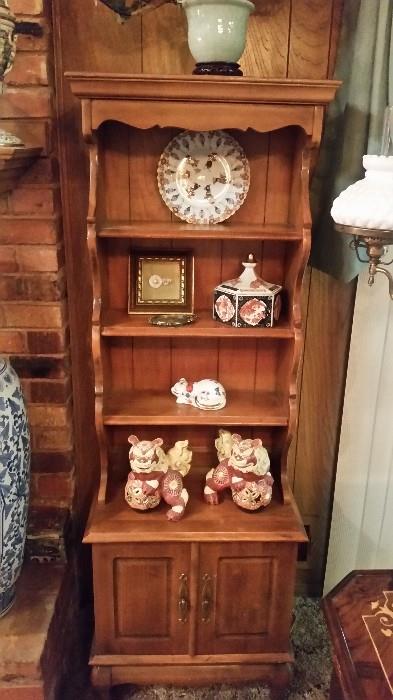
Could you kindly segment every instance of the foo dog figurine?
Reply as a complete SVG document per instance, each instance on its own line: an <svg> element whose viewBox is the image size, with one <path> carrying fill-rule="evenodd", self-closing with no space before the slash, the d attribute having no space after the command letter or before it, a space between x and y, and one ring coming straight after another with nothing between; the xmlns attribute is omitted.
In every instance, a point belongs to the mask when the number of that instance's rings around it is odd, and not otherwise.
<svg viewBox="0 0 393 700"><path fill-rule="evenodd" d="M262 443L261 439L243 439L237 434L232 434L227 431L219 430L219 438L215 441L219 462L218 466L210 470L206 476L206 484L204 490L204 497L207 504L215 505L219 504L218 492L231 487L233 501L240 507L252 511L268 505L272 497L272 491L273 479L269 471L270 462L268 454Z"/></svg>
<svg viewBox="0 0 393 700"><path fill-rule="evenodd" d="M139 510L148 510L156 507L163 498L171 507L167 514L167 518L172 521L177 521L183 516L189 497L187 490L183 486L182 478L190 471L192 452L188 448L188 440L176 442L166 455L161 446L163 442L161 438L140 441L135 435L130 435L128 441L131 445L129 452L129 459L131 469L125 489L125 499L132 508Z"/></svg>
<svg viewBox="0 0 393 700"><path fill-rule="evenodd" d="M205 410L218 410L225 407L226 403L226 393L223 385L216 380L210 379L203 379L199 381L191 382L182 377L171 389L171 393L176 397L176 402L180 404L187 404Z"/></svg>

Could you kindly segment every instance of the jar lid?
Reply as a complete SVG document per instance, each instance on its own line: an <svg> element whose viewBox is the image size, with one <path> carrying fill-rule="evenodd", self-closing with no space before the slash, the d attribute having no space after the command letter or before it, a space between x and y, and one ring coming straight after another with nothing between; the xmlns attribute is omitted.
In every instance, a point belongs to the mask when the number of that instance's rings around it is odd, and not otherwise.
<svg viewBox="0 0 393 700"><path fill-rule="evenodd" d="M235 290L246 292L257 292L268 295L276 292L280 287L278 285L267 282L257 275L255 269L257 264L252 253L250 253L247 262L242 262L244 270L239 277L223 282L222 284Z"/></svg>

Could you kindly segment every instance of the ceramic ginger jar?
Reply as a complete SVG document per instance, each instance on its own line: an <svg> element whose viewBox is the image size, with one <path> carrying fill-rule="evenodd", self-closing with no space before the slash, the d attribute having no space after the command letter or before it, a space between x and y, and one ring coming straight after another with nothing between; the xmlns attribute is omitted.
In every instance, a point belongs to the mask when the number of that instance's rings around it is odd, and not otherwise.
<svg viewBox="0 0 393 700"><path fill-rule="evenodd" d="M30 458L30 436L23 396L18 378L8 361L0 356L0 549L0 616L5 614L13 604L15 595L15 585L20 573L23 561L26 532L29 490Z"/></svg>
<svg viewBox="0 0 393 700"><path fill-rule="evenodd" d="M393 156L364 155L363 160L363 166L365 170L365 177L351 185L346 189L334 200L331 212L332 217L335 223L348 226L369 229L393 230Z"/></svg>
<svg viewBox="0 0 393 700"><path fill-rule="evenodd" d="M279 319L281 308L281 286L267 282L258 277L255 270L256 263L252 254L250 254L247 261L242 263L244 270L239 277L223 282L214 289L213 310L213 318L227 325L238 327L272 327Z"/></svg>
<svg viewBox="0 0 393 700"><path fill-rule="evenodd" d="M226 489L231 489L233 501L237 505L246 510L254 511L269 504L272 497L273 478L269 470L270 464L269 456L260 439L243 439L239 434L232 434L224 430L220 430L219 437L215 442L219 463L217 467L212 469L207 473L204 494L205 501L210 505L219 505L218 493Z"/></svg>
<svg viewBox="0 0 393 700"><path fill-rule="evenodd" d="M125 499L129 506L134 509L144 511L152 509L158 506L162 498L171 508L166 514L169 521L176 521L183 517L189 498L188 492L183 486L182 477L186 476L191 466L192 452L188 448L188 440L178 441L166 454L162 448L163 441L160 437L153 440L139 440L137 436L132 435L127 439L131 446L129 453L130 471L125 489Z"/></svg>

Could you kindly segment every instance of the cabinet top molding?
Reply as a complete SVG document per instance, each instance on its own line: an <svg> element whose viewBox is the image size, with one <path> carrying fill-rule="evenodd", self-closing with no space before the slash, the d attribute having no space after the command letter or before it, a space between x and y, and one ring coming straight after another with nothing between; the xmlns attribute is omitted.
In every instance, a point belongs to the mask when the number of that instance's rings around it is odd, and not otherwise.
<svg viewBox="0 0 393 700"><path fill-rule="evenodd" d="M260 79L256 78L207 76L176 76L104 74L79 72L67 74L73 94L82 100L82 128L85 139L90 142L93 133L105 121L115 120L142 129L156 127L178 127L191 130L248 129L265 132L293 125L300 126L311 139L312 145L317 146L320 138L324 108L333 98L341 82L324 80Z"/></svg>
<svg viewBox="0 0 393 700"><path fill-rule="evenodd" d="M115 99L172 100L202 102L224 102L293 104L308 105L327 105L333 98L341 82L330 80L269 79L239 77L166 75L130 74L114 74L79 72L65 73L70 82L72 93L82 99Z"/></svg>

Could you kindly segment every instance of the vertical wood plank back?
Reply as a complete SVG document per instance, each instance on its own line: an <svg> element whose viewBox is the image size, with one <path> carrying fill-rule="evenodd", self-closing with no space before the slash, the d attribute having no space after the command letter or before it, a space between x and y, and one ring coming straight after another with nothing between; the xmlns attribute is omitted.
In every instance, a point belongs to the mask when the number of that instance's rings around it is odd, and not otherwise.
<svg viewBox="0 0 393 700"><path fill-rule="evenodd" d="M191 74L194 67L195 62L189 51L187 39L187 23L185 13L181 7L167 4L160 7L142 18L142 53L143 67L142 72L149 74Z"/></svg>
<svg viewBox="0 0 393 700"><path fill-rule="evenodd" d="M287 70L291 0L254 0L255 12L250 16L248 28L246 47L240 62L244 75L264 77L286 77Z"/></svg>

